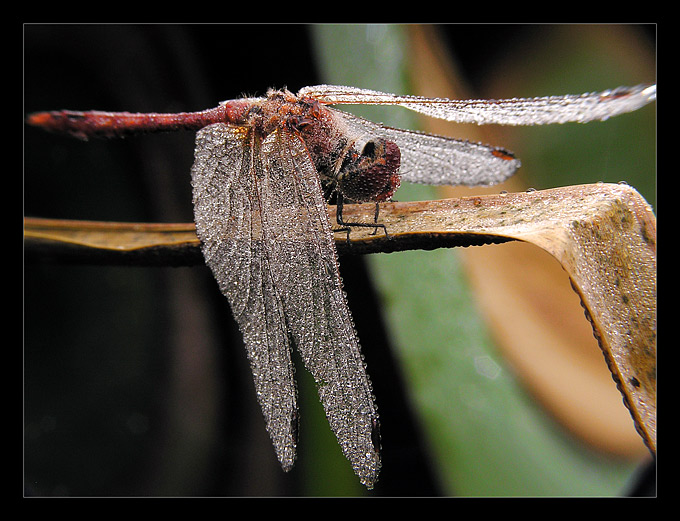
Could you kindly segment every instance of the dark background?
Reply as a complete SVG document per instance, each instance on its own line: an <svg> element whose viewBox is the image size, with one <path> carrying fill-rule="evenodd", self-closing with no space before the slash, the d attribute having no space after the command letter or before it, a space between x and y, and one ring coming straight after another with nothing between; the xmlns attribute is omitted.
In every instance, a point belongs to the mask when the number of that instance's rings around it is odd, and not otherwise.
<svg viewBox="0 0 680 521"><path fill-rule="evenodd" d="M282 473L264 428L241 341L229 309L207 269L82 266L30 261L25 267L25 491L31 495L270 495L306 493L300 477L306 434L302 432L300 462L290 474ZM292 90L319 82L305 26L25 26L25 113L62 108L166 112L200 110L243 95L263 95L269 86L287 86ZM195 135L191 132L142 136L121 140L84 142L25 128L24 213L28 216L114 221L189 222L193 220L189 177ZM407 433L402 445L411 453L418 444L403 407L392 427L389 415L392 383L380 384L380 368L389 368L389 350L375 348L371 372L380 401L383 427L394 431L394 440ZM350 295L361 295L361 306L371 306L360 257L342 260L346 288ZM421 455L415 454L416 472L404 468L398 487L410 487L411 493L436 494ZM367 316L368 328L360 337L366 345L381 345L378 315L358 312L355 321ZM386 472L379 487L396 493Z"/></svg>

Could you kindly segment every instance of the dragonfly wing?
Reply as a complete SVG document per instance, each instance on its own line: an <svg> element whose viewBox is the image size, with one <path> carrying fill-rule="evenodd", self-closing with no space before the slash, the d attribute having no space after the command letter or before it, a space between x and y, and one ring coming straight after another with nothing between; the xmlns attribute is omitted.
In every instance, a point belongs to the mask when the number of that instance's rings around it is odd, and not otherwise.
<svg viewBox="0 0 680 521"><path fill-rule="evenodd" d="M320 85L302 89L299 95L308 96L328 104L366 104L397 105L435 118L464 123L514 125L533 125L572 122L586 122L600 120L636 110L656 99L656 85L640 85L633 87L621 87L601 92L572 95L496 100L452 100L444 98L429 98L417 96L402 96L359 88L339 86Z"/></svg>
<svg viewBox="0 0 680 521"><path fill-rule="evenodd" d="M513 175L520 166L520 161L514 157L512 153L503 149L475 142L399 129L387 128L384 133L385 137L397 143L403 153L400 174L403 180L414 183L444 185L486 186L501 183Z"/></svg>
<svg viewBox="0 0 680 521"><path fill-rule="evenodd" d="M334 114L341 119L349 134L356 136L359 143L377 136L383 137L396 143L401 151L401 166L399 172L402 180L415 183L438 185L452 185L483 186L497 184L509 178L520 167L520 162L509 152L503 149L464 140L413 131L387 127L332 108Z"/></svg>
<svg viewBox="0 0 680 521"><path fill-rule="evenodd" d="M297 417L296 394L293 369L290 358L290 340L296 345L306 367L314 377L330 424L345 454L363 483L371 487L376 480L380 465L377 410L341 282L331 226L317 173L301 140L288 132L277 130L261 141L245 130L218 124L204 128L197 135L196 158L192 173L196 224L206 262L211 267L223 293L227 296L244 337L260 403L279 459L286 470L292 466L295 455Z"/></svg>
<svg viewBox="0 0 680 521"><path fill-rule="evenodd" d="M253 148L257 143L253 136L240 129L223 124L215 124L200 130L197 134L194 164L192 168L193 199L196 227L206 263L212 271L221 291L228 299L243 336L254 379L257 396L278 458L284 470L292 468L296 455L298 413L296 388L283 302L272 274L271 257L266 246L261 205L257 190L257 164L253 159Z"/></svg>
<svg viewBox="0 0 680 521"><path fill-rule="evenodd" d="M267 239L267 253L272 259L270 265L275 286L279 288L289 331L306 367L314 377L330 425L360 481L370 488L377 479L380 463L377 409L341 281L331 225L319 178L304 144L298 136L283 130L278 130L267 136L262 145L262 180L260 189L264 227Z"/></svg>

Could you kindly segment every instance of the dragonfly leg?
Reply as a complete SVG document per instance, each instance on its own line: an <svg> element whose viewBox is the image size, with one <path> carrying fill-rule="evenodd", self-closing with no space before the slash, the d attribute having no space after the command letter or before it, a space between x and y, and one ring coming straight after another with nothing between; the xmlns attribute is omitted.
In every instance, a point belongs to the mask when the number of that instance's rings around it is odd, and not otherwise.
<svg viewBox="0 0 680 521"><path fill-rule="evenodd" d="M349 245L349 238L351 227L358 227L373 228L372 236L377 233L378 228L382 228L388 240L390 237L385 225L381 223L377 223L379 212L379 205L376 201L376 205L374 217L374 223L347 222L343 218L342 209L343 211L344 200L342 194L338 192L337 196L336 207L337 208L336 215L336 221L342 227L333 231L338 232L347 232L347 241Z"/></svg>

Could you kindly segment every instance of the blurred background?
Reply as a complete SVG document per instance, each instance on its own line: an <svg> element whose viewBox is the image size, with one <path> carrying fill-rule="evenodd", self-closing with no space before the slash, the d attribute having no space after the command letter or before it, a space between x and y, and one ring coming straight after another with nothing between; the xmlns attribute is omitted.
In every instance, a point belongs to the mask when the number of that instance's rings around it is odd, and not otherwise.
<svg viewBox="0 0 680 521"><path fill-rule="evenodd" d="M87 266L34 262L24 265L24 476L27 496L228 496L335 495L412 496L600 496L655 494L654 466L615 387L577 297L558 263L535 247L512 243L496 246L341 257L341 270L381 414L383 468L377 488L367 493L340 452L305 369L298 367L302 424L297 465L289 474L281 472L262 420L244 350L227 304L206 267L158 268ZM24 111L84 109L169 112L200 110L243 95L263 95L269 87L299 88L321 82L394 92L454 98L497 98L573 94L656 81L656 27L652 25L317 25L25 25L24 30ZM112 221L190 222L192 218L190 176L194 136L191 132L140 136L123 140L82 142L24 127L24 215L31 216ZM453 125L419 118L399 108L359 113L388 125L421 129L512 149L523 163L519 175L491 192L598 182L627 182L656 205L656 105L597 124L517 128ZM405 186L396 193L396 200L426 199L467 195L484 191Z"/></svg>

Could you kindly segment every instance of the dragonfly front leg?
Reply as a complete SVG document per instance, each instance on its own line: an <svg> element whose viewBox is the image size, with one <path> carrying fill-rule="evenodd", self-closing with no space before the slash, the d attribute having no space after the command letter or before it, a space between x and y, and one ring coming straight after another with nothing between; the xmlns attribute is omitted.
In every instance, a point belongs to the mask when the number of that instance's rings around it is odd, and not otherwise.
<svg viewBox="0 0 680 521"><path fill-rule="evenodd" d="M334 232L347 232L347 242L349 245L350 239L349 239L351 228L354 227L358 227L373 228L372 236L376 234L378 229L382 228L388 240L390 237L385 225L377 222L379 213L379 203L375 201L374 223L349 222L344 220L343 215L344 199L342 193L337 193L336 209L336 221L342 228L335 229Z"/></svg>

